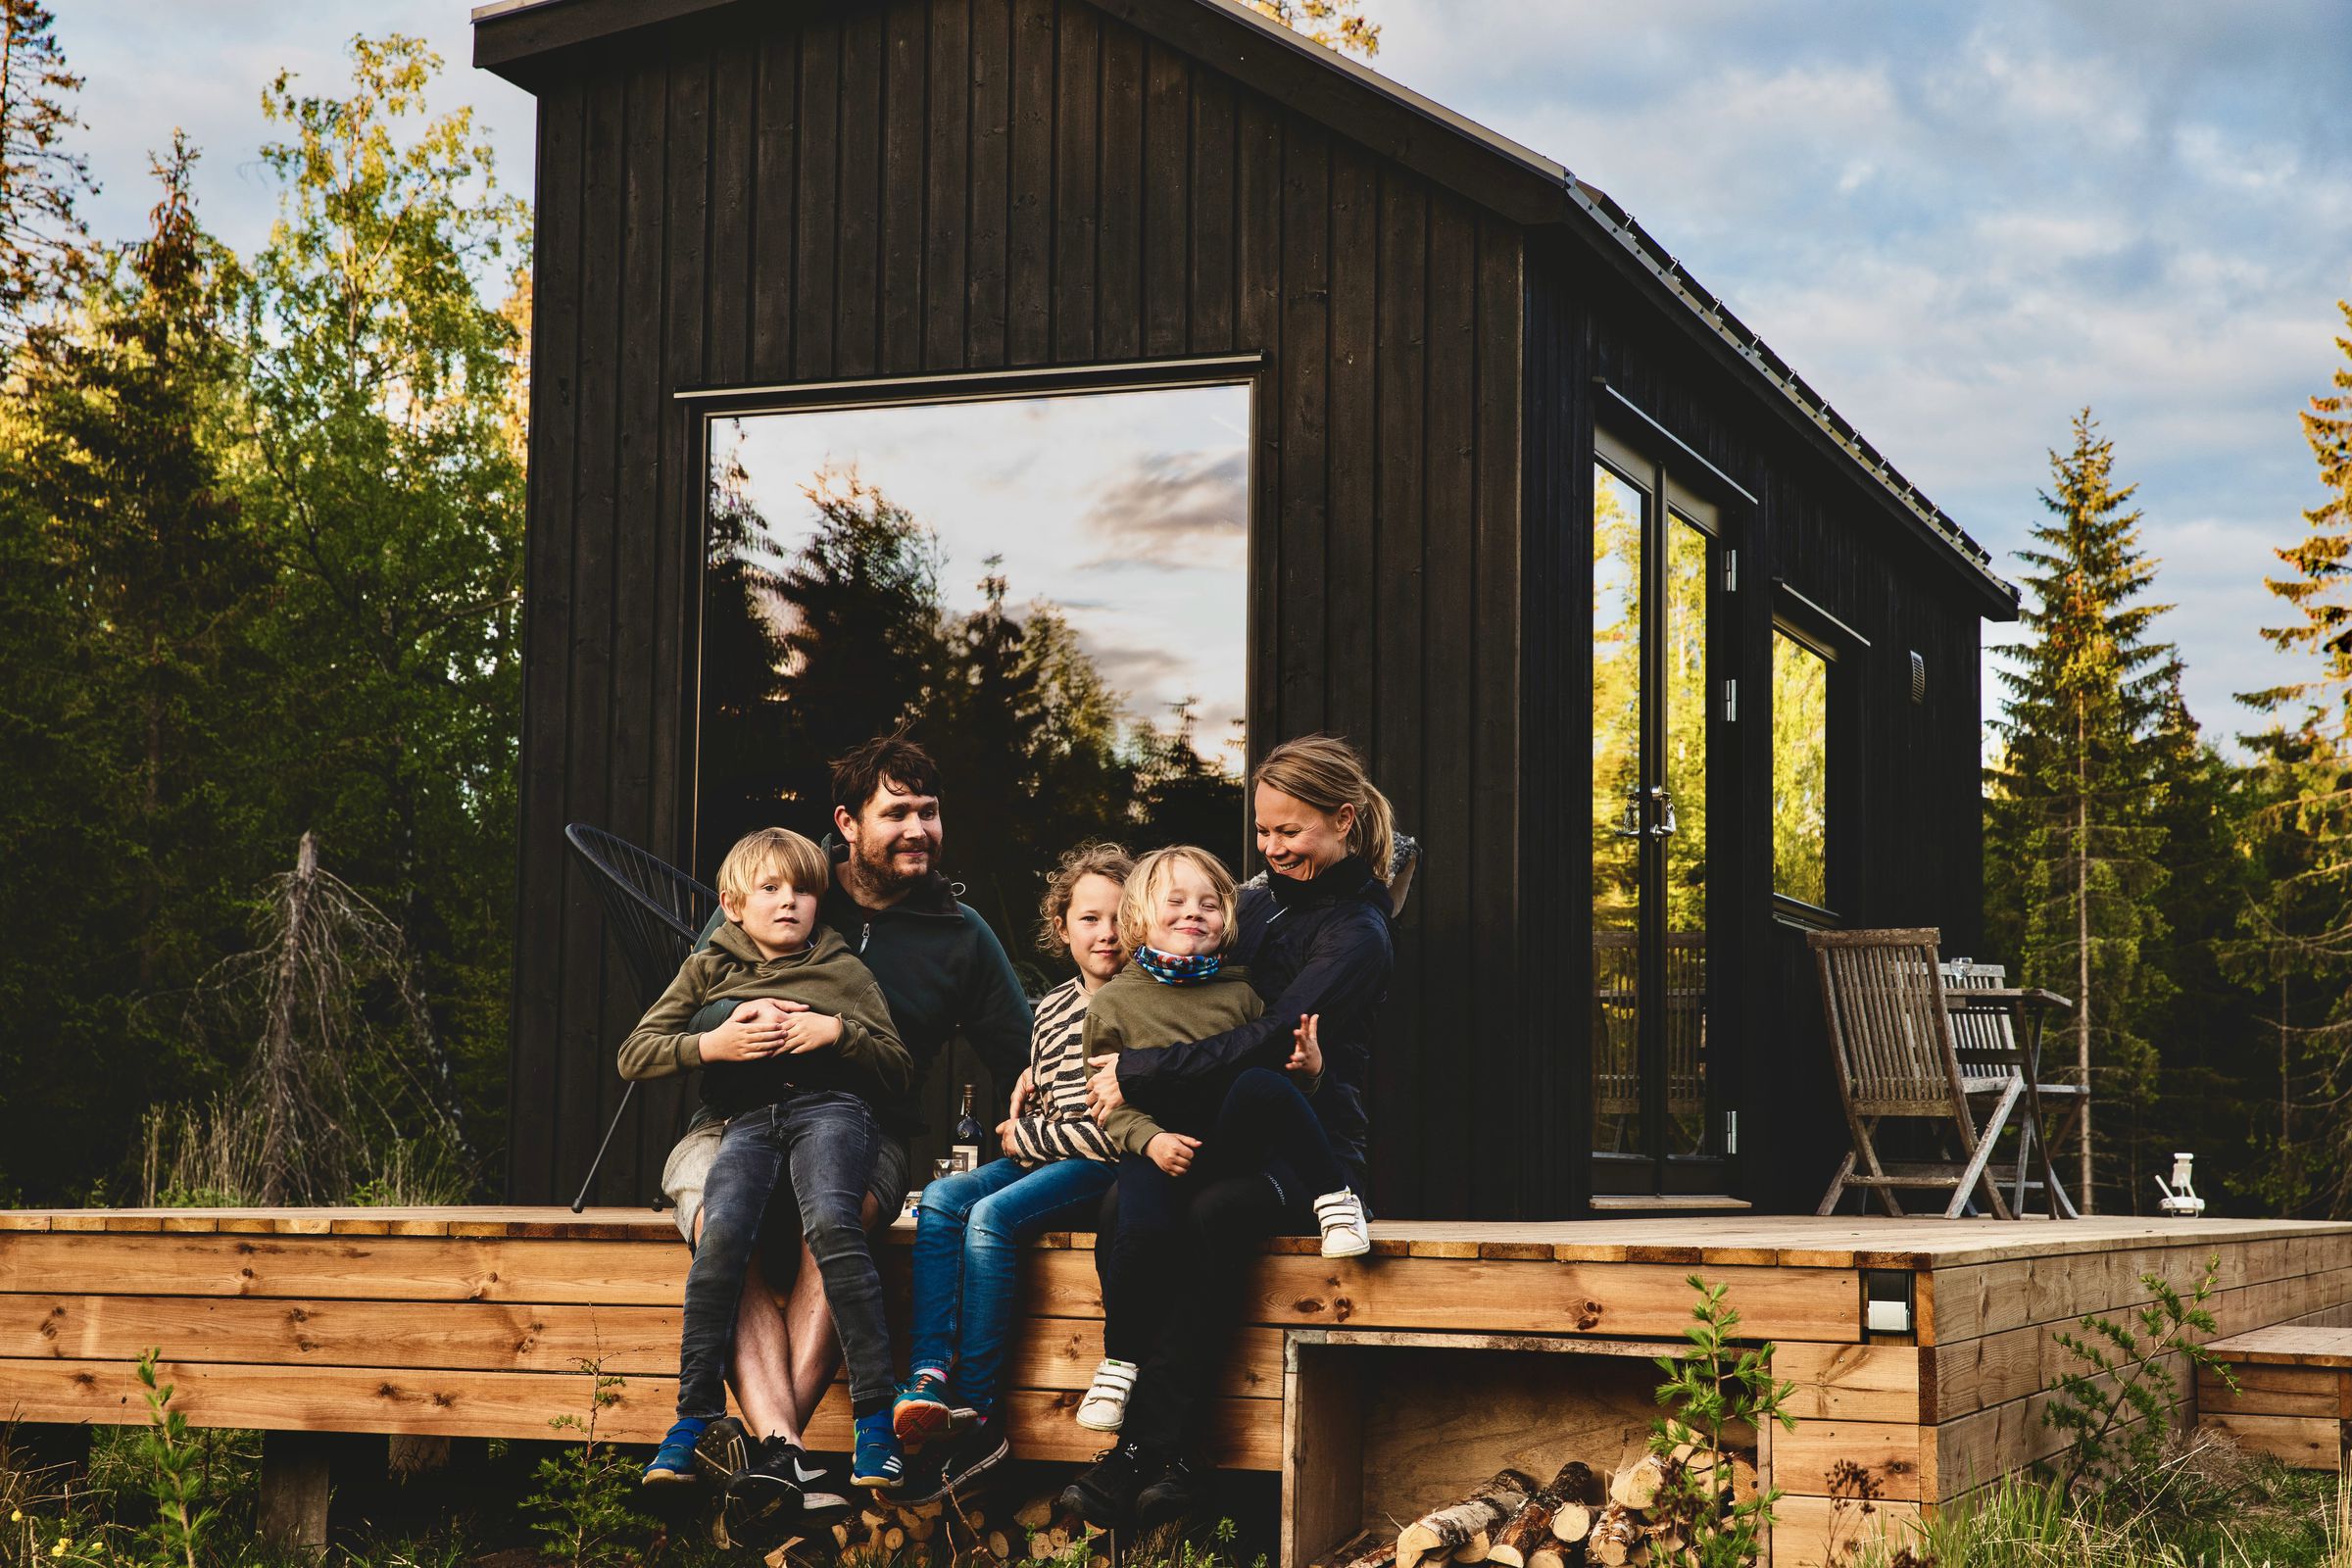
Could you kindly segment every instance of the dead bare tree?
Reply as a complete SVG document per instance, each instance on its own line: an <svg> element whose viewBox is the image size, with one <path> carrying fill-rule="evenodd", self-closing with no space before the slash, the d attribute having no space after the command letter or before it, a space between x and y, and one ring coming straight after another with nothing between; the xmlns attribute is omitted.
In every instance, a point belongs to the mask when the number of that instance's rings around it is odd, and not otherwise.
<svg viewBox="0 0 2352 1568"><path fill-rule="evenodd" d="M240 1096L214 1104L212 1120L234 1114L259 1123L252 1137L227 1142L254 1149L251 1200L263 1204L350 1201L365 1186L377 1200L415 1198L414 1187L449 1186L449 1176L473 1164L447 1060L402 933L373 904L320 865L316 836L305 831L291 871L270 879L254 949L222 960L198 984L199 1001L238 1028L254 1030L252 1054ZM181 1142L221 1148L220 1134L190 1127ZM446 1157L417 1160L420 1145Z"/></svg>

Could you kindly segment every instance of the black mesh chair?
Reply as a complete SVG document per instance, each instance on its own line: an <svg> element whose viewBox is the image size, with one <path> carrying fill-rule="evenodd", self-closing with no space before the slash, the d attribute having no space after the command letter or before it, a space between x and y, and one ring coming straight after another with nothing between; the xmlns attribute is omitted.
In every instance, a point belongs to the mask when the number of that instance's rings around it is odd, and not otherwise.
<svg viewBox="0 0 2352 1568"><path fill-rule="evenodd" d="M591 873L609 930L620 948L648 1006L667 987L719 904L715 891L632 844L584 823L568 825L564 835L573 854ZM571 1207L581 1212L595 1176L634 1095L634 1081L629 1083Z"/></svg>

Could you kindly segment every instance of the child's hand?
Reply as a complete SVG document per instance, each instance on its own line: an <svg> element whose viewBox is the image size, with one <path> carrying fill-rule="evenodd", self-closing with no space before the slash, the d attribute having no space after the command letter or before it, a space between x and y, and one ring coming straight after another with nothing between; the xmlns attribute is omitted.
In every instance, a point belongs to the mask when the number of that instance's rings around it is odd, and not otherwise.
<svg viewBox="0 0 2352 1568"><path fill-rule="evenodd" d="M783 1014L771 1011L768 1003L754 1000L738 1006L725 1023L701 1035L701 1052L704 1062L742 1061L759 1059L775 1053L784 1034Z"/></svg>
<svg viewBox="0 0 2352 1568"><path fill-rule="evenodd" d="M1148 1142L1146 1153L1162 1171L1173 1177L1183 1176L1189 1171L1200 1143L1196 1137L1161 1131Z"/></svg>
<svg viewBox="0 0 2352 1568"><path fill-rule="evenodd" d="M1087 1057L1087 1065L1094 1070L1088 1081L1087 1096L1090 1112L1098 1123L1103 1123L1110 1113L1126 1103L1119 1081L1117 1069L1118 1053Z"/></svg>
<svg viewBox="0 0 2352 1568"><path fill-rule="evenodd" d="M1009 1102L1009 1116L1016 1118L1021 1116L1035 1088L1032 1068L1024 1066L1012 1089Z"/></svg>
<svg viewBox="0 0 2352 1568"><path fill-rule="evenodd" d="M1319 1075L1323 1071L1324 1058L1319 1045L1318 1030L1319 1015L1304 1015L1296 1029L1294 1049L1286 1063L1288 1069L1311 1077Z"/></svg>
<svg viewBox="0 0 2352 1568"><path fill-rule="evenodd" d="M787 1054L803 1054L828 1048L836 1044L842 1035L842 1020L837 1016L811 1011L803 1011L794 1015L783 1027L781 1050Z"/></svg>

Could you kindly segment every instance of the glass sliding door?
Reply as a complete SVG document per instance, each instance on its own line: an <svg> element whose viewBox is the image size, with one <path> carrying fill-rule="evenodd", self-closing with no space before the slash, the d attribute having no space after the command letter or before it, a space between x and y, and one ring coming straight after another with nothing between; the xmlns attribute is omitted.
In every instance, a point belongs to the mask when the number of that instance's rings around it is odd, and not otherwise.
<svg viewBox="0 0 2352 1568"><path fill-rule="evenodd" d="M1591 1018L1593 1190L1596 1195L1700 1194L1724 1191L1719 1095L1711 1065L1708 924L1713 731L1726 718L1727 684L1711 670L1715 641L1709 635L1725 577L1716 511L1680 492L1657 466L1607 446L1593 469L1592 564L1592 1006Z"/></svg>

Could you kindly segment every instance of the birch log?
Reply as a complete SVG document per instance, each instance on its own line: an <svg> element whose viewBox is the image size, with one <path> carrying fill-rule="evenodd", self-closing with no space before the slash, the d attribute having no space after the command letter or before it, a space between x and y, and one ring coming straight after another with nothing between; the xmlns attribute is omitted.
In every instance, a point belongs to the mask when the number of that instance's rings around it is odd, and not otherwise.
<svg viewBox="0 0 2352 1568"><path fill-rule="evenodd" d="M1481 1534L1489 1535L1517 1512L1538 1489L1533 1479L1516 1470L1506 1468L1461 1500L1430 1513L1401 1530L1396 1539L1396 1568L1418 1568L1426 1561L1444 1562Z"/></svg>

